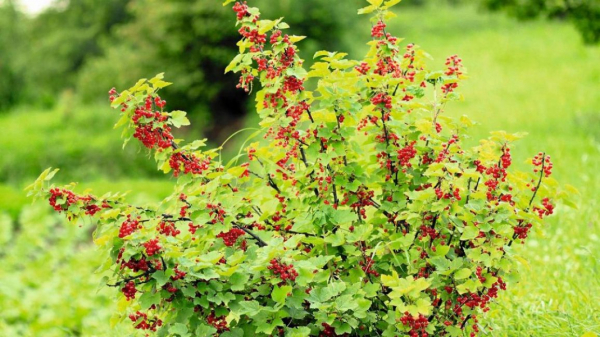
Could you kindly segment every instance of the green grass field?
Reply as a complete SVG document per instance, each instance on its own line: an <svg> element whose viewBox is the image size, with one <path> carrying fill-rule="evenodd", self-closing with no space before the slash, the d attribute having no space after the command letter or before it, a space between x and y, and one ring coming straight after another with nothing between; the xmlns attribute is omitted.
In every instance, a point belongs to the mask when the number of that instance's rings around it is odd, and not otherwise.
<svg viewBox="0 0 600 337"><path fill-rule="evenodd" d="M529 133L527 137L517 143L513 153L514 163L524 169L526 160L543 150L553 157L555 178L561 183L573 185L581 193L578 209L559 207L547 226L536 231L519 251L524 260L520 268L521 281L502 294L488 315L493 330L487 332L489 336L578 336L592 337L600 333L600 192L600 91L600 47L584 47L577 33L570 25L546 21L518 22L498 14L480 13L473 7L451 7L439 5L434 8L410 8L399 6L399 17L388 27L389 31L421 46L434 57L433 64L441 67L447 55L460 54L471 76L462 89L466 101L451 105L446 113L454 115L467 115L480 124L473 127L473 143L494 130ZM109 336L115 334L107 331L112 291L95 292L101 276L93 274L94 264L102 262L88 243L87 229L76 228L56 233L43 226L56 224L57 219L36 205L21 212L21 224L33 226L31 230L0 231L0 279L4 280L0 286L0 329L0 335L29 336ZM33 161L40 167L60 156L63 151L77 155L88 140L98 143L98 148L109 148L101 157L109 160L111 151L121 151L119 139L107 140L107 136L118 138L118 133L111 131L112 118L102 115L100 124L84 114L86 108L76 108L72 118L63 111L27 113L23 111L0 117L0 125L9 126L0 140L0 148L9 149L0 162L5 174L12 179L10 185L0 185L0 211L15 219L23 206L29 203L21 190L31 177L20 174L30 169L28 165L14 166ZM85 160L58 162L51 166L63 166L59 180L81 180L80 189L90 187L100 193L110 190L143 190L131 197L157 199L171 192L168 181L147 181L131 177L115 182L95 172L76 172L78 166L85 167ZM348 41L365 40L369 35L369 28L348 32ZM64 305L75 307L61 318L55 313ZM357 44L350 56L360 57L366 48ZM47 127L60 116L64 129ZM53 274L49 284L36 282L47 273ZM37 251L47 251L63 246L52 254L36 255ZM129 155L144 156L131 152L115 156L121 160ZM45 214L40 221L32 221L32 214ZM11 221L5 214L0 221L6 227ZM47 235L46 239L32 240L39 235ZM90 108L94 112L103 114L105 110ZM43 263L44 259L63 262ZM27 255L22 259L15 254Z"/></svg>

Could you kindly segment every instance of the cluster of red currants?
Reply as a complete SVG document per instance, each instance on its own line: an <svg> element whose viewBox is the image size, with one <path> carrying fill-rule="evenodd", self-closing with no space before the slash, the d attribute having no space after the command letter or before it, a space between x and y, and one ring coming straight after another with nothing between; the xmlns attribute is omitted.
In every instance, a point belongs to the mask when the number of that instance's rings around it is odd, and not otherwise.
<svg viewBox="0 0 600 337"><path fill-rule="evenodd" d="M136 285L134 281L130 281L125 284L125 285L121 290L122 292L125 296L127 300L131 300L134 299L137 292Z"/></svg>
<svg viewBox="0 0 600 337"><path fill-rule="evenodd" d="M152 239L143 244L146 250L146 254L149 256L152 256L156 254L160 251L161 247L158 243L160 241L157 239Z"/></svg>
<svg viewBox="0 0 600 337"><path fill-rule="evenodd" d="M405 312L405 314L400 319L403 325L411 327L409 334L410 337L427 337L430 335L425 331L429 323L427 317L421 314L415 319L409 312Z"/></svg>
<svg viewBox="0 0 600 337"><path fill-rule="evenodd" d="M140 217L139 216L136 218L132 218L131 214L128 214L126 219L121 225L119 232L119 238L123 238L130 235L138 229L141 229L142 227L139 222Z"/></svg>
<svg viewBox="0 0 600 337"><path fill-rule="evenodd" d="M214 313L211 313L207 318L207 323L215 328L220 332L229 331L229 330L225 316L216 317Z"/></svg>
<svg viewBox="0 0 600 337"><path fill-rule="evenodd" d="M267 268L271 270L276 275L284 281L288 280L294 281L298 275L297 271L295 270L293 265L289 264L280 263L277 259L272 259L269 266Z"/></svg>
<svg viewBox="0 0 600 337"><path fill-rule="evenodd" d="M242 229L234 228L227 232L222 232L217 235L217 238L221 238L226 246L230 247L234 245L237 241L239 237L245 234L245 233Z"/></svg>
<svg viewBox="0 0 600 337"><path fill-rule="evenodd" d="M147 314L138 311L134 314L130 314L129 317L132 322L137 323L134 328L141 330L149 330L155 332L158 327L162 326L162 320L159 319L149 320Z"/></svg>

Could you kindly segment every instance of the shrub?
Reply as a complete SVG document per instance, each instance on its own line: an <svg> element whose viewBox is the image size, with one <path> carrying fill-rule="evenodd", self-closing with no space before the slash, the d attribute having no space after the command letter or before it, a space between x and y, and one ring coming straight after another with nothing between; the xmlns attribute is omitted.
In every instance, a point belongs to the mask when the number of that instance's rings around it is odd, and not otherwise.
<svg viewBox="0 0 600 337"><path fill-rule="evenodd" d="M220 158L220 149L204 150L202 139L188 144L172 137L171 128L188 124L184 111L167 111L158 90L169 85L160 75L150 80L143 79L125 92L110 91L111 106L119 108L126 141L132 137L141 141L153 153L159 168L177 178L173 194L157 206L138 206L125 203L122 194L76 195L68 187L56 187L47 183L57 171L46 170L30 188L32 194L48 198L52 207L72 220L89 215L98 220L95 237L108 259L101 269L114 271L108 283L122 293L116 320L128 320L143 332L156 331L157 335L204 336L350 336L451 336L476 335L485 327L480 319L500 290L515 282L515 260L511 247L525 240L531 228L540 226L543 218L553 213L557 185L551 178L552 164L548 155L540 152L531 160L532 170L526 173L512 171L511 143L519 136L497 131L472 149L462 145L471 122L467 117L453 118L443 115L446 104L462 98L457 91L466 74L459 56L449 56L444 70L430 72L425 65L427 54L414 44L406 44L386 31L386 20L394 16L390 8L400 0L372 0L359 13L373 15L370 50L363 61L347 60L344 53L316 52L317 62L307 72L295 44L303 38L282 33L288 26L280 20L259 20L259 10L238 2L234 6L243 39L238 43L240 52L226 69L241 74L239 86L249 92L260 82L256 107L261 120L259 129L248 139L240 154L225 164ZM305 81L311 78L319 81L314 91L304 90Z"/></svg>

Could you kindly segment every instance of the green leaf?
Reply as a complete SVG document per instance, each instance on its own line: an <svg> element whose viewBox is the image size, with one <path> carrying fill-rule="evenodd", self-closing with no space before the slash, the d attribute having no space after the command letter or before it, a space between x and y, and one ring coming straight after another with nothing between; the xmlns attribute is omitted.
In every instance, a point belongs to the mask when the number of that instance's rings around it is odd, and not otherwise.
<svg viewBox="0 0 600 337"><path fill-rule="evenodd" d="M117 122L113 127L115 129L116 129L128 123L130 119L129 115L127 113L123 113L120 118Z"/></svg>
<svg viewBox="0 0 600 337"><path fill-rule="evenodd" d="M275 21L271 20L260 20L258 23L259 30L258 28L259 35L260 34L264 34L273 29L278 22L282 20L280 19Z"/></svg>
<svg viewBox="0 0 600 337"><path fill-rule="evenodd" d="M456 287L457 291L459 294L463 294L467 292L472 292L477 291L479 285L481 285L480 281L475 281L471 279L464 282L466 283L461 284Z"/></svg>
<svg viewBox="0 0 600 337"><path fill-rule="evenodd" d="M297 328L288 329L286 332L285 336L288 337L304 337L309 336L311 331L310 328L306 327L295 327Z"/></svg>
<svg viewBox="0 0 600 337"><path fill-rule="evenodd" d="M365 297L369 298L377 296L379 292L380 288L380 284L378 283L374 283L368 282L362 288L365 293Z"/></svg>
<svg viewBox="0 0 600 337"><path fill-rule="evenodd" d="M271 296L274 301L281 304L285 303L285 299L287 298L289 292L290 294L293 288L290 286L284 286L280 287L276 286L273 289Z"/></svg>
<svg viewBox="0 0 600 337"><path fill-rule="evenodd" d="M381 275L382 284L392 289L392 291L389 295L390 298L399 298L404 295L407 295L413 298L418 298L423 290L427 289L431 284L428 280L421 278L415 279L412 275L405 278L399 278L399 277L396 271L392 270L392 275Z"/></svg>
<svg viewBox="0 0 600 337"><path fill-rule="evenodd" d="M326 237L324 241L331 244L331 245L335 247L343 245L345 243L345 239L344 234L342 231L338 231L334 234L331 234Z"/></svg>
<svg viewBox="0 0 600 337"><path fill-rule="evenodd" d="M321 288L316 288L311 291L309 296L307 299L308 301L316 303L321 303L329 301L333 297L338 295L347 288L345 282L331 282L328 286Z"/></svg>
<svg viewBox="0 0 600 337"><path fill-rule="evenodd" d="M190 336L190 334L186 325L181 323L175 323L169 328L169 332L174 335L178 335L182 337Z"/></svg>
<svg viewBox="0 0 600 337"><path fill-rule="evenodd" d="M36 181L41 181L46 180L46 177L51 173L49 172L53 169L50 167L49 167L41 173L39 177L38 177Z"/></svg>
<svg viewBox="0 0 600 337"><path fill-rule="evenodd" d="M232 291L241 291L245 289L247 281L249 280L249 276L246 274L235 273L229 278L229 282Z"/></svg>
<svg viewBox="0 0 600 337"><path fill-rule="evenodd" d="M205 147L206 145L207 139L204 139L200 140L196 140L185 147L192 150L195 150L201 147Z"/></svg>
<svg viewBox="0 0 600 337"><path fill-rule="evenodd" d="M430 315L433 308L433 307L430 300L423 298L421 298L417 300L416 305L416 309L418 313L423 315L428 316Z"/></svg>
<svg viewBox="0 0 600 337"><path fill-rule="evenodd" d="M314 54L313 59L315 59L319 57L325 56L329 56L331 53L331 52L323 50L322 51L318 51Z"/></svg>
<svg viewBox="0 0 600 337"><path fill-rule="evenodd" d="M111 103L111 107L116 108L123 103L129 98L131 93L128 91L126 90L122 92L119 97L118 97Z"/></svg>
<svg viewBox="0 0 600 337"><path fill-rule="evenodd" d="M284 325L282 320L278 318L279 319L274 319L271 323L265 322L263 321L259 323L256 323L257 329L256 328L256 333L260 333L271 334L271 333L275 327L279 326L283 326Z"/></svg>
<svg viewBox="0 0 600 337"><path fill-rule="evenodd" d="M217 334L217 329L209 325L205 324L200 324L196 330L194 336L213 336L216 332Z"/></svg>
<svg viewBox="0 0 600 337"><path fill-rule="evenodd" d="M157 304L160 302L161 296L160 298L160 293L153 293L149 291L144 293L140 297L138 301L139 301L141 310L146 310L152 306L153 304Z"/></svg>
<svg viewBox="0 0 600 337"><path fill-rule="evenodd" d="M401 2L403 0L389 0L385 2L385 6L387 7L391 7Z"/></svg>
<svg viewBox="0 0 600 337"><path fill-rule="evenodd" d="M171 82L168 82L160 80L154 83L153 88L158 89L159 89L163 88L172 84Z"/></svg>
<svg viewBox="0 0 600 337"><path fill-rule="evenodd" d="M449 246L445 245L444 246L438 245L440 246L436 246L436 251L431 254L434 256L444 256L449 252L450 248Z"/></svg>
<svg viewBox="0 0 600 337"><path fill-rule="evenodd" d="M335 333L338 335L350 334L352 332L352 328L349 324L345 322L335 321L333 327L334 325Z"/></svg>
<svg viewBox="0 0 600 337"><path fill-rule="evenodd" d="M186 324L189 322L190 317L194 314L194 310L193 306L189 305L190 306L182 307L178 307L177 314L177 316L175 320L177 323Z"/></svg>
<svg viewBox="0 0 600 337"><path fill-rule="evenodd" d="M457 280L465 279L466 278L470 276L472 272L471 270L467 268L464 268L459 270L454 274L454 278Z"/></svg>
<svg viewBox="0 0 600 337"><path fill-rule="evenodd" d="M340 312L346 312L344 311L354 310L358 307L358 303L354 300L353 295L343 295L339 297L335 300L335 302L336 306Z"/></svg>
<svg viewBox="0 0 600 337"><path fill-rule="evenodd" d="M162 286L168 282L169 278L169 276L166 276L164 271L160 270L158 271L157 271L152 274L152 278L156 279L157 283L158 286Z"/></svg>
<svg viewBox="0 0 600 337"><path fill-rule="evenodd" d="M45 176L44 180L46 181L50 181L60 169L56 168L58 169L55 169L50 172Z"/></svg>
<svg viewBox="0 0 600 337"><path fill-rule="evenodd" d="M148 81L148 82L152 84L155 89L159 89L167 86L173 83L163 81L164 77L164 73L159 73L161 74L158 74L153 78ZM141 90L142 89L140 81L134 87L130 89L132 92L136 92Z"/></svg>
<svg viewBox="0 0 600 337"><path fill-rule="evenodd" d="M225 74L235 69L240 63L243 58L243 54L239 54L235 56L225 69L224 72ZM240 48L245 48L245 46L240 46Z"/></svg>
<svg viewBox="0 0 600 337"><path fill-rule="evenodd" d="M260 313L261 308L260 304L256 301L252 300L254 301L245 301L237 302L240 308L240 314L248 315L248 316L252 317Z"/></svg>
<svg viewBox="0 0 600 337"><path fill-rule="evenodd" d="M476 227L472 225L468 225L470 226L465 227L460 239L463 240L471 240L475 238L479 235L479 228Z"/></svg>
<svg viewBox="0 0 600 337"><path fill-rule="evenodd" d="M307 37L305 36L300 36L293 35L289 36L289 38L290 42L295 43L305 39Z"/></svg>
<svg viewBox="0 0 600 337"><path fill-rule="evenodd" d="M307 72L304 68L297 66L298 67L290 68L285 72L289 76L294 76L299 79L305 78L306 77L308 73Z"/></svg>
<svg viewBox="0 0 600 337"><path fill-rule="evenodd" d="M377 8L377 7L376 7L372 5L365 7L358 10L358 13L359 15L366 14L370 13L378 9Z"/></svg>
<svg viewBox="0 0 600 337"><path fill-rule="evenodd" d="M182 126L190 125L189 119L186 116L186 112L177 110L171 112L171 118L168 120L172 123L171 124L177 128L181 127Z"/></svg>
<svg viewBox="0 0 600 337"><path fill-rule="evenodd" d="M152 83L154 83L159 80L163 80L164 78L164 72L158 74L147 82ZM145 80L143 79L142 79L138 81L134 87L134 88L138 86Z"/></svg>

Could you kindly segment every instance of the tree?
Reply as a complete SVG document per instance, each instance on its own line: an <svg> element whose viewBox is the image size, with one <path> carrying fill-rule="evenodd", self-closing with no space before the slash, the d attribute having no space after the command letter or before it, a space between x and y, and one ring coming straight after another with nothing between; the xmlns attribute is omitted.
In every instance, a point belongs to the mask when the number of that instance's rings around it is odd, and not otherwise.
<svg viewBox="0 0 600 337"><path fill-rule="evenodd" d="M46 105L52 105L56 103L58 94L65 89L73 89L79 71L90 58L101 54L99 42L110 33L114 26L129 19L125 10L128 0L106 0L102 1L92 0L82 0L74 1L60 0L34 18L27 19L26 52L19 53L19 63L14 67L25 84L22 95L22 101L26 101L31 104L41 102Z"/></svg>
<svg viewBox="0 0 600 337"><path fill-rule="evenodd" d="M579 31L585 43L590 44L597 44L600 40L600 2L593 0L571 0L563 1L541 0L483 0L483 4L489 9L494 10L503 10L520 19L529 19L539 17L544 17L570 20Z"/></svg>
<svg viewBox="0 0 600 337"><path fill-rule="evenodd" d="M18 59L23 53L23 45L18 42L24 40L24 35L23 15L17 10L13 1L0 2L0 41L0 50L2 50L2 55L0 58L0 112L16 103L20 98L23 82L16 70L16 66Z"/></svg>
<svg viewBox="0 0 600 337"><path fill-rule="evenodd" d="M248 96L236 89L237 79L231 74L225 75L222 71L237 52L237 33L229 28L234 22L227 10L216 1L143 0L132 3L130 10L133 19L119 28L106 43L104 55L90 62L79 78L79 88L87 99L104 97L105 91L98 88L115 86L122 87L149 73L165 72L178 80L165 95L175 109L191 109L190 114L193 121L197 122L211 139L224 139L226 135L240 128L243 117L247 112ZM291 14L290 22L298 25L297 34L313 36L308 49L313 52L326 47L341 47L345 13L354 10L344 2L323 3L317 0L294 1L288 0L275 2L264 0L256 0L269 8L270 16L279 17L283 12ZM338 13L341 15L331 15L327 13Z"/></svg>

